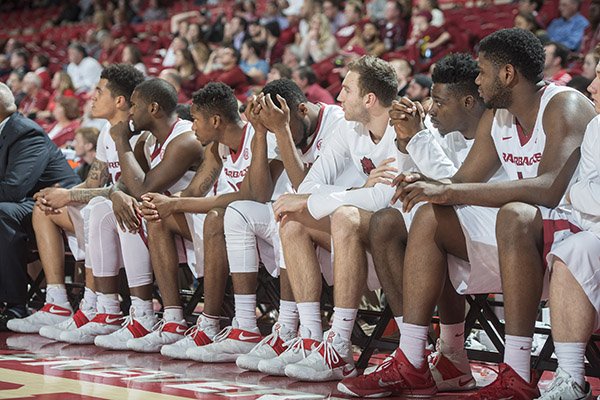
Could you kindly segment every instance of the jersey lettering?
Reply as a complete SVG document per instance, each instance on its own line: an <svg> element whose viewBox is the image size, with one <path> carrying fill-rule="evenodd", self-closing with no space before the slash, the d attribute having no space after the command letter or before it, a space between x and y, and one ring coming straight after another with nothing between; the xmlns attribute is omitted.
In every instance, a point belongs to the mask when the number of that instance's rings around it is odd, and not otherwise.
<svg viewBox="0 0 600 400"><path fill-rule="evenodd" d="M503 153L503 159L505 162L514 164L518 166L522 166L525 165L530 166L540 162L542 158L542 153L537 153L530 157L524 156L516 156L512 154L508 153Z"/></svg>

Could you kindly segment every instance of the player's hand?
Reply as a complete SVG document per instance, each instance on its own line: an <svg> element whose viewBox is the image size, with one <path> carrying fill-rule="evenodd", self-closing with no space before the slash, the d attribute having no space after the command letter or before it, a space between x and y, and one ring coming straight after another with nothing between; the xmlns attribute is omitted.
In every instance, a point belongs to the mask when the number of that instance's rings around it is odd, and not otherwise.
<svg viewBox="0 0 600 400"><path fill-rule="evenodd" d="M412 183L422 181L429 182L433 180L417 172L403 172L398 175L394 178L392 182L392 186L396 187L395 193L390 203L392 205L398 201L403 199L403 191L405 187Z"/></svg>
<svg viewBox="0 0 600 400"><path fill-rule="evenodd" d="M393 101L392 106L389 112L390 121L390 125L394 127L398 139L404 141L408 141L421 130L425 129L423 121L425 115L425 111L422 105L418 102L414 102L405 97L404 97L399 101Z"/></svg>
<svg viewBox="0 0 600 400"><path fill-rule="evenodd" d="M281 221L282 218L287 214L295 213L300 212L307 208L308 194L288 194L281 195L275 202L273 206L276 221Z"/></svg>
<svg viewBox="0 0 600 400"><path fill-rule="evenodd" d="M261 134L265 135L267 133L267 129L263 123L259 116L262 108L257 96L252 96L248 103L247 107L244 113L249 123L254 127L256 134Z"/></svg>
<svg viewBox="0 0 600 400"><path fill-rule="evenodd" d="M33 198L36 202L36 206L47 215L59 214L63 211L59 209L70 203L70 198L68 190L62 188L57 184L53 186L45 188L34 194Z"/></svg>
<svg viewBox="0 0 600 400"><path fill-rule="evenodd" d="M406 185L401 191L401 197L403 204L403 210L406 212L410 212L414 206L420 202L428 202L433 204L446 205L450 205L451 203L448 189L449 185L431 181L433 182L417 182Z"/></svg>
<svg viewBox="0 0 600 400"><path fill-rule="evenodd" d="M128 140L133 136L133 132L129 129L129 120L125 121L121 121L114 125L110 129L110 134L112 138L115 142L120 139L124 138Z"/></svg>
<svg viewBox="0 0 600 400"><path fill-rule="evenodd" d="M264 126L270 131L274 133L278 133L285 132L285 128L290 126L290 110L285 99L278 94L277 93L276 97L280 104L280 107L277 107L272 100L271 94L267 94L266 96L262 95L258 98L261 106L259 117Z"/></svg>
<svg viewBox="0 0 600 400"><path fill-rule="evenodd" d="M170 216L173 212L172 205L173 207L174 200L168 196L157 193L148 193L142 196L142 213L144 218L149 221L153 221L157 222Z"/></svg>
<svg viewBox="0 0 600 400"><path fill-rule="evenodd" d="M113 205L113 210L119 226L123 232L137 233L140 228L140 219L141 213L139 203L134 197L130 196L125 193L117 190L110 195L110 199Z"/></svg>
<svg viewBox="0 0 600 400"><path fill-rule="evenodd" d="M394 158L387 158L380 163L377 167L370 172L367 182L363 186L364 188L371 187L375 186L377 183L381 183L391 185L395 177L398 170L397 168L390 165L397 160Z"/></svg>

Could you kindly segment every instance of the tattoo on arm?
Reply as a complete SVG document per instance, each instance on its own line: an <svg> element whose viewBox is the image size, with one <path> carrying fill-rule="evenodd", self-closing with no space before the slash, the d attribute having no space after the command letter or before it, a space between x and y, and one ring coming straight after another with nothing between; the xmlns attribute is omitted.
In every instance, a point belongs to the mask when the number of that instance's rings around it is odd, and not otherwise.
<svg viewBox="0 0 600 400"><path fill-rule="evenodd" d="M81 203L88 203L92 198L100 196L104 197L108 197L109 193L110 193L111 187L101 187L103 188L87 189L72 189L70 192L70 198L72 202Z"/></svg>
<svg viewBox="0 0 600 400"><path fill-rule="evenodd" d="M93 162L90 168L90 170L86 179L86 187L95 188L99 188L103 186L108 182L109 178L109 174L108 165L105 163L96 159Z"/></svg>
<svg viewBox="0 0 600 400"><path fill-rule="evenodd" d="M201 196L205 196L211 189L219 177L221 170L220 166L212 169L207 178L202 182L201 182L199 187L201 192Z"/></svg>

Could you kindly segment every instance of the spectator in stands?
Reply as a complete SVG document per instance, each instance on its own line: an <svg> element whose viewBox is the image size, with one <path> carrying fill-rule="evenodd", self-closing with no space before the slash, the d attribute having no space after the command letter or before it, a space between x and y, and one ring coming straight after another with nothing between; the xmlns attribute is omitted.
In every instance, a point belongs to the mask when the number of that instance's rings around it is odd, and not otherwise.
<svg viewBox="0 0 600 400"><path fill-rule="evenodd" d="M176 36L172 41L167 50L163 60L162 66L168 68L175 66L175 51L182 49L186 49L190 46L186 39L182 36Z"/></svg>
<svg viewBox="0 0 600 400"><path fill-rule="evenodd" d="M79 179L70 167L61 153L37 124L17 113L13 95L7 86L0 83L0 134L7 145L0 147L0 213L0 255L0 302L6 302L7 306L0 316L0 330L6 330L6 324L9 319L26 317L27 287L26 261L28 236L32 233L31 218L34 203L32 196L41 189L55 184L67 188L79 183Z"/></svg>
<svg viewBox="0 0 600 400"><path fill-rule="evenodd" d="M298 31L300 38L304 38L309 32L311 28L311 20L314 15L321 12L320 5L316 0L302 0L300 8L300 20L298 26Z"/></svg>
<svg viewBox="0 0 600 400"><path fill-rule="evenodd" d="M415 101L421 102L430 96L432 84L431 78L425 75L421 74L416 74L410 82L406 91L406 95L410 100Z"/></svg>
<svg viewBox="0 0 600 400"><path fill-rule="evenodd" d="M10 63L8 58L3 54L0 54L0 81L5 81L12 70L10 67Z"/></svg>
<svg viewBox="0 0 600 400"><path fill-rule="evenodd" d="M75 170L82 182L86 180L88 174L92 163L96 156L96 147L99 134L99 130L90 126L89 128L81 128L77 129L73 143L73 147L75 152L75 156L80 159L80 164Z"/></svg>
<svg viewBox="0 0 600 400"><path fill-rule="evenodd" d="M74 86L77 92L86 92L94 88L100 77L102 67L98 61L88 56L82 45L78 43L72 43L68 49L68 53L69 63L67 67L67 71L71 78Z"/></svg>
<svg viewBox="0 0 600 400"><path fill-rule="evenodd" d="M526 11L521 11L515 16L514 23L514 27L530 31L539 37L545 32L541 29L535 16L532 12Z"/></svg>
<svg viewBox="0 0 600 400"><path fill-rule="evenodd" d="M317 83L317 78L313 70L310 66L304 66L296 69L292 72L292 79L300 88L305 94L307 99L311 102L316 103L335 104L333 96L325 89Z"/></svg>
<svg viewBox="0 0 600 400"><path fill-rule="evenodd" d="M98 60L102 66L106 67L107 66L115 63L122 58L123 46L118 45L115 41L110 31L106 30L102 30L97 33L97 39L101 47L101 51Z"/></svg>
<svg viewBox="0 0 600 400"><path fill-rule="evenodd" d="M293 45L286 46L282 55L282 63L292 69L292 70L300 66L300 62L301 58Z"/></svg>
<svg viewBox="0 0 600 400"><path fill-rule="evenodd" d="M256 13L256 3L252 0L242 0L242 3L235 2L234 7L239 4L240 9L234 11L234 15L237 15L249 22L253 22L258 20Z"/></svg>
<svg viewBox="0 0 600 400"><path fill-rule="evenodd" d="M533 13L537 18L537 15L544 3L544 0L519 0L518 3L518 11L521 12L526 12Z"/></svg>
<svg viewBox="0 0 600 400"><path fill-rule="evenodd" d="M63 71L57 71L54 75L51 84L52 91L45 111L40 111L37 116L38 120L49 119L52 117L52 113L57 102L63 97L75 97L75 90L71 79L67 72Z"/></svg>
<svg viewBox="0 0 600 400"><path fill-rule="evenodd" d="M226 23L224 29L224 37L223 39L224 43L230 44L238 51L240 51L242 44L248 35L247 30L247 21L238 16L234 16L231 20Z"/></svg>
<svg viewBox="0 0 600 400"><path fill-rule="evenodd" d="M589 22L579 11L581 4L581 0L560 0L559 5L560 17L553 20L548 27L547 32L551 41L557 42L562 44L572 51L578 51L582 41L585 29L589 26Z"/></svg>
<svg viewBox="0 0 600 400"><path fill-rule="evenodd" d="M29 55L25 49L18 49L11 54L10 63L11 68L15 71L19 73L24 76L29 71L28 62Z"/></svg>
<svg viewBox="0 0 600 400"><path fill-rule="evenodd" d="M51 140L55 143L57 147L62 147L66 145L74 139L76 131L80 124L79 118L80 116L79 101L73 97L61 97L54 108L53 115L56 122L53 127L49 130L48 135Z"/></svg>
<svg viewBox="0 0 600 400"><path fill-rule="evenodd" d="M94 28L89 28L85 33L84 41L82 44L86 52L86 54L95 59L99 59L101 48L98 42L97 37L97 32Z"/></svg>
<svg viewBox="0 0 600 400"><path fill-rule="evenodd" d="M9 60L12 54L12 53L19 49L23 49L24 47L23 43L22 43L14 37L10 37L7 41L4 48L4 53Z"/></svg>
<svg viewBox="0 0 600 400"><path fill-rule="evenodd" d="M335 54L339 49L339 47L336 39L331 33L327 17L323 13L318 13L311 18L310 25L310 29L307 35L303 37L300 46L300 51L302 59L305 63L317 63Z"/></svg>
<svg viewBox="0 0 600 400"><path fill-rule="evenodd" d="M375 23L371 22L366 22L363 26L362 30L358 36L356 36L348 43L346 47L358 46L365 50L366 54L378 57L382 55L386 50L384 43L381 39L379 29Z"/></svg>
<svg viewBox="0 0 600 400"><path fill-rule="evenodd" d="M132 44L127 44L129 45L124 46L123 50L121 54L121 63L132 65L146 76L147 75L147 71L146 67L143 62L141 53L139 49L136 45Z"/></svg>
<svg viewBox="0 0 600 400"><path fill-rule="evenodd" d="M110 16L110 14L106 11L101 9L97 11L96 11L93 16L93 25L95 25L95 29L97 32L103 30L109 30L111 26L112 22Z"/></svg>
<svg viewBox="0 0 600 400"><path fill-rule="evenodd" d="M196 82L197 86L196 89L201 88L209 82L221 82L232 88L237 98L245 101L248 84L248 78L239 66L240 56L236 49L230 46L221 48L213 52L205 69L205 74L201 75Z"/></svg>
<svg viewBox="0 0 600 400"><path fill-rule="evenodd" d="M573 77L566 70L569 53L569 50L561 44L556 42L551 42L544 46L545 53L544 76L545 80L556 84L562 86L566 85Z"/></svg>
<svg viewBox="0 0 600 400"><path fill-rule="evenodd" d="M178 103L181 104L188 103L190 99L185 93L182 89L182 83L183 81L181 76L176 69L164 69L159 73L159 78L164 80L168 82L176 89L178 96Z"/></svg>
<svg viewBox="0 0 600 400"><path fill-rule="evenodd" d="M581 48L580 50L582 54L586 54L594 50L597 45L600 41L600 0L592 0L589 7L588 14L588 18L590 25L586 28L582 42Z"/></svg>
<svg viewBox="0 0 600 400"><path fill-rule="evenodd" d="M408 12L403 9L402 3L399 1L389 0L386 4L384 20L380 22L380 29L385 47L388 52L396 49L405 44L407 38L408 28L408 24L404 16Z"/></svg>
<svg viewBox="0 0 600 400"><path fill-rule="evenodd" d="M175 67L183 80L184 81L190 81L195 79L197 70L195 62L193 57L190 51L186 48L180 49L175 52Z"/></svg>
<svg viewBox="0 0 600 400"><path fill-rule="evenodd" d="M328 18L330 25L331 32L334 34L342 27L346 25L346 19L341 7L341 2L337 0L324 0L322 6L322 10L324 15Z"/></svg>
<svg viewBox="0 0 600 400"><path fill-rule="evenodd" d="M581 75L587 79L592 80L596 77L596 67L600 61L600 55L597 51L593 51L585 54L584 61L582 67L582 71Z"/></svg>
<svg viewBox="0 0 600 400"><path fill-rule="evenodd" d="M431 13L432 19L430 24L435 27L439 27L443 26L444 22L444 17L443 12L439 9L438 0L418 0L417 7L418 12L423 11L427 11Z"/></svg>
<svg viewBox="0 0 600 400"><path fill-rule="evenodd" d="M281 63L275 63L271 68L268 74L267 73L267 78L266 83L283 78L290 79L292 78L292 69L286 65Z"/></svg>
<svg viewBox="0 0 600 400"><path fill-rule="evenodd" d="M406 92L408 88L411 78L413 72L412 67L408 61L404 59L395 59L388 62L394 68L398 81L398 85L399 91L398 95L401 97L406 95Z"/></svg>
<svg viewBox="0 0 600 400"><path fill-rule="evenodd" d="M244 41L241 49L240 56L241 56L240 67L245 74L252 79L255 83L259 83L265 80L270 68L267 62L259 57L261 50L259 45L251 39Z"/></svg>
<svg viewBox="0 0 600 400"><path fill-rule="evenodd" d="M48 69L49 63L49 59L47 55L41 53L39 54L34 54L31 61L31 66L32 70L39 76L42 81L42 89L49 91L51 90L51 77L50 73Z"/></svg>
<svg viewBox="0 0 600 400"><path fill-rule="evenodd" d="M126 41L130 39L135 36L135 32L131 26L130 27L129 20L127 14L127 10L122 8L118 8L114 11L113 18L113 23L110 28L110 32L113 38L120 38L126 40Z"/></svg>
<svg viewBox="0 0 600 400"><path fill-rule="evenodd" d="M23 91L23 75L14 71L10 73L6 83L10 89L14 94L15 100L15 104L19 107L23 99L27 95Z"/></svg>
<svg viewBox="0 0 600 400"><path fill-rule="evenodd" d="M335 35L339 42L341 46L345 46L348 42L352 38L359 32L359 24L362 18L363 10L362 3L357 0L349 0L345 5L344 10L344 14L346 25L338 29Z"/></svg>
<svg viewBox="0 0 600 400"><path fill-rule="evenodd" d="M259 21L261 25L265 26L267 24L271 22L276 22L281 30L287 29L289 25L289 22L281 12L278 2L275 0L270 0L266 2L265 9L262 16Z"/></svg>
<svg viewBox="0 0 600 400"><path fill-rule="evenodd" d="M147 8L144 12L142 17L144 22L149 22L153 21L164 20L168 18L168 14L166 9L159 0L150 0Z"/></svg>
<svg viewBox="0 0 600 400"><path fill-rule="evenodd" d="M17 109L24 115L30 118L35 119L38 112L41 111L46 110L49 102L50 94L42 88L42 82L39 76L33 72L29 72L24 76L22 89L25 95Z"/></svg>

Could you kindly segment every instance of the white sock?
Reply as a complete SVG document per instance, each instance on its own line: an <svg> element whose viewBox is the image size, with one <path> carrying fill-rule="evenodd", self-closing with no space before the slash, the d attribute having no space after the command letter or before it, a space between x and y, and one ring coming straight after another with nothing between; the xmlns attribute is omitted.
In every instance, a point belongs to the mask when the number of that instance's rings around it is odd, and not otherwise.
<svg viewBox="0 0 600 400"><path fill-rule="evenodd" d="M402 328L402 334L400 340L400 348L413 366L418 369L422 368L425 363L425 349L427 341L428 326L423 326L406 323L403 323Z"/></svg>
<svg viewBox="0 0 600 400"><path fill-rule="evenodd" d="M296 303L293 301L280 300L280 305L278 322L283 325L290 330L297 331L298 327L299 317L298 309Z"/></svg>
<svg viewBox="0 0 600 400"><path fill-rule="evenodd" d="M504 362L510 366L513 370L527 382L529 383L531 378L530 369L532 342L532 337L525 337L509 335L505 335L505 349Z"/></svg>
<svg viewBox="0 0 600 400"><path fill-rule="evenodd" d="M144 300L140 298L135 296L131 296L131 305L135 308L135 312L137 316L148 315L153 315L154 313L153 304L152 300Z"/></svg>
<svg viewBox="0 0 600 400"><path fill-rule="evenodd" d="M441 353L445 354L452 354L464 350L464 342L465 322L453 324L440 324Z"/></svg>
<svg viewBox="0 0 600 400"><path fill-rule="evenodd" d="M585 388L585 371L584 360L586 347L586 343L577 343L555 342L555 353L558 359L559 367L569 374L581 388Z"/></svg>
<svg viewBox="0 0 600 400"><path fill-rule="evenodd" d="M299 314L300 324L306 328L310 331L311 339L319 341L322 341L323 337L321 316L320 311L320 302L306 302L304 303L297 303L297 306Z"/></svg>
<svg viewBox="0 0 600 400"><path fill-rule="evenodd" d="M204 333L212 340L220 330L220 317L216 316L213 316L203 313L198 317L197 323Z"/></svg>
<svg viewBox="0 0 600 400"><path fill-rule="evenodd" d="M96 310L97 297L97 294L93 291L87 287L85 287L84 295L82 304L81 305L82 311Z"/></svg>
<svg viewBox="0 0 600 400"><path fill-rule="evenodd" d="M48 284L46 290L46 303L59 305L60 306L67 306L69 303L66 291L65 284ZM70 308L70 305L67 307Z"/></svg>
<svg viewBox="0 0 600 400"><path fill-rule="evenodd" d="M257 331L256 314L256 294L250 294L242 295L234 294L235 310L235 318L237 322L240 329L250 331Z"/></svg>
<svg viewBox="0 0 600 400"><path fill-rule="evenodd" d="M97 309L98 313L105 314L121 314L120 304L117 293L109 294L97 293Z"/></svg>
<svg viewBox="0 0 600 400"><path fill-rule="evenodd" d="M357 309L348 308L334 307L334 314L333 319L332 330L345 340L350 341L353 328L357 313Z"/></svg>
<svg viewBox="0 0 600 400"><path fill-rule="evenodd" d="M184 319L183 312L183 308L180 306L174 306L170 307L165 307L163 313L163 319L167 322L180 322Z"/></svg>
<svg viewBox="0 0 600 400"><path fill-rule="evenodd" d="M394 319L397 325L399 333L401 336L402 332L403 316L398 316L400 317L394 317Z"/></svg>

